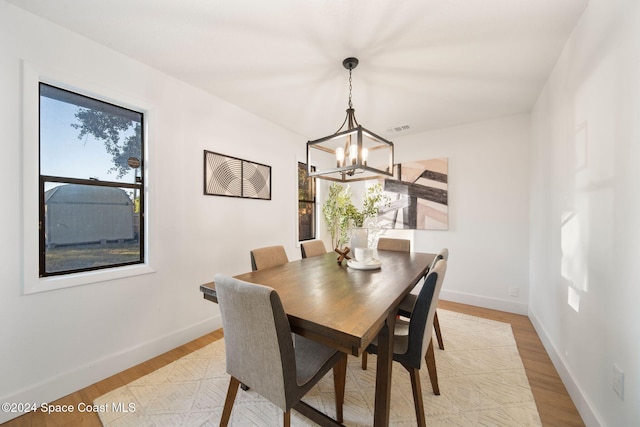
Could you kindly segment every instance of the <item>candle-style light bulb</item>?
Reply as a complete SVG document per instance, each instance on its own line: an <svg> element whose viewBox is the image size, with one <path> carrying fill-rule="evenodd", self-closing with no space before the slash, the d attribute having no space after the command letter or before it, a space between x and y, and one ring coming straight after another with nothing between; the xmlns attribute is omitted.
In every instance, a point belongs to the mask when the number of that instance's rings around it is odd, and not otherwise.
<svg viewBox="0 0 640 427"><path fill-rule="evenodd" d="M337 167L339 167L343 166L344 162L344 154L345 156L344 150L342 147L338 147L335 152L336 156Z"/></svg>
<svg viewBox="0 0 640 427"><path fill-rule="evenodd" d="M355 165L357 161L357 153L358 149L357 145L351 145L349 148L349 153L352 166L353 165Z"/></svg>
<svg viewBox="0 0 640 427"><path fill-rule="evenodd" d="M364 147L362 149L362 159L363 165L367 166L368 150L368 149Z"/></svg>

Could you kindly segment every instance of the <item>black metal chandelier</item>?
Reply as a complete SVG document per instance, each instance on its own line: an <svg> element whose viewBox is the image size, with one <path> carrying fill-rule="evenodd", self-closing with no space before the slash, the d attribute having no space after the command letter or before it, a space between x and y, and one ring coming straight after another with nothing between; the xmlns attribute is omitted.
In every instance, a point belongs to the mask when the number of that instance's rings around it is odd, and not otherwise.
<svg viewBox="0 0 640 427"><path fill-rule="evenodd" d="M307 176L334 181L343 182L359 181L380 178L384 175L393 176L394 148L393 143L379 136L359 125L355 117L355 111L352 104L352 71L359 63L357 58L350 57L343 60L343 66L349 70L349 96L347 113L344 122L333 135L307 142Z"/></svg>

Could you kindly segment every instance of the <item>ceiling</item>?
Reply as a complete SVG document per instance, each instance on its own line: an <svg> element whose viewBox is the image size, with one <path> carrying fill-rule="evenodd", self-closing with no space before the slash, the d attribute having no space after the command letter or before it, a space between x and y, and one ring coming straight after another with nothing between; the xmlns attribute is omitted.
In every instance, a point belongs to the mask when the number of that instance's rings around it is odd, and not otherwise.
<svg viewBox="0 0 640 427"><path fill-rule="evenodd" d="M306 140L319 138L337 131L344 118L348 102L348 71L341 65L344 58L355 55L361 63L353 72L353 105L360 124L390 140L409 134L530 111L577 20L589 0L186 0L7 0L15 5L127 55L297 133ZM409 130L393 131L407 125Z"/></svg>

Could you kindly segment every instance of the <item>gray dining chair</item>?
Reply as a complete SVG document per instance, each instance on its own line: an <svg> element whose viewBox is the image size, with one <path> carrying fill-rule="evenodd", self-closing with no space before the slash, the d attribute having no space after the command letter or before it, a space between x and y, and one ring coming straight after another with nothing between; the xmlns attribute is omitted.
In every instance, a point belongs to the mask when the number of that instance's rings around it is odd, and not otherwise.
<svg viewBox="0 0 640 427"><path fill-rule="evenodd" d="M310 389L322 379L329 370L333 369L336 406L336 420L342 424L347 361L347 355L323 344L298 336L294 347L289 322L278 294L273 288L241 281L218 273L215 277L215 286L222 319L226 356L226 369L231 378L219 426L228 426L239 385L243 383L281 409L284 415L283 426L290 426L290 410L298 405L311 408L300 400Z"/></svg>
<svg viewBox="0 0 640 427"><path fill-rule="evenodd" d="M440 394L438 383L435 357L433 347L432 332L433 322L441 288L447 268L447 261L443 259L438 261L434 267L427 276L414 305L412 315L408 322L397 318L394 333L394 339L393 360L400 363L410 374L416 415L418 426L422 427L426 426L419 372L423 358L428 370L433 390L436 395ZM375 339L367 348L367 352L377 355L377 340Z"/></svg>
<svg viewBox="0 0 640 427"><path fill-rule="evenodd" d="M405 297L401 303L399 309L399 314L406 317L411 317L411 313L417 297L417 292L412 291L412 293ZM441 350L444 350L444 343L440 327L437 310L434 317L434 328L438 345ZM443 248L435 257L427 272L431 270L440 259L443 259L448 262L449 252L448 248Z"/></svg>
<svg viewBox="0 0 640 427"><path fill-rule="evenodd" d="M271 246L251 250L250 253L252 272L258 270L288 263L289 261L283 246Z"/></svg>
<svg viewBox="0 0 640 427"><path fill-rule="evenodd" d="M313 241L308 241L301 243L301 254L302 258L305 258L322 255L327 253L327 251L323 241L319 240L311 240Z"/></svg>
<svg viewBox="0 0 640 427"><path fill-rule="evenodd" d="M285 264L289 262L284 247L280 245L270 246L251 250L250 255L252 271L255 271L276 266ZM242 389L246 391L249 390L249 386L243 383L241 385ZM295 334L292 335L295 342Z"/></svg>
<svg viewBox="0 0 640 427"><path fill-rule="evenodd" d="M410 240L405 239L389 238L380 237L378 240L377 247L378 250L384 250L400 252L410 252ZM363 370L367 369L368 354L366 350L362 353L361 365Z"/></svg>
<svg viewBox="0 0 640 427"><path fill-rule="evenodd" d="M378 242L378 249L382 250L386 250L406 252L410 252L410 241L405 239L380 238ZM413 307L422 284L418 284L414 290L402 300L399 306L399 315L410 318ZM437 341L440 349L444 350L444 344L438 318L436 310L433 323ZM425 275L433 268L438 260L443 259L448 260L449 252L447 248L443 248L434 258ZM363 371L367 369L367 354L366 350L363 354L361 362Z"/></svg>

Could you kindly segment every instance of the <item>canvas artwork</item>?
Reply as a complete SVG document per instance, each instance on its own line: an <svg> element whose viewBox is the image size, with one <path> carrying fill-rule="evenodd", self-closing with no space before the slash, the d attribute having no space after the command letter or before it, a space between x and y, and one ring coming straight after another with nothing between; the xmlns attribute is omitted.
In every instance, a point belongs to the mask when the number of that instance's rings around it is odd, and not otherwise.
<svg viewBox="0 0 640 427"><path fill-rule="evenodd" d="M204 189L204 195L213 195L246 198L271 200L271 167L269 166L204 150L204 166L205 170Z"/></svg>
<svg viewBox="0 0 640 427"><path fill-rule="evenodd" d="M378 218L384 228L438 230L448 230L448 158L437 158L435 159L423 160L403 163L395 165L393 178L382 179L383 190L391 199L391 206L383 210Z"/></svg>

